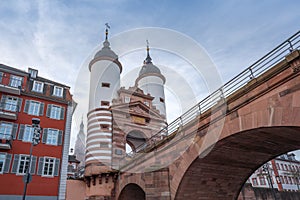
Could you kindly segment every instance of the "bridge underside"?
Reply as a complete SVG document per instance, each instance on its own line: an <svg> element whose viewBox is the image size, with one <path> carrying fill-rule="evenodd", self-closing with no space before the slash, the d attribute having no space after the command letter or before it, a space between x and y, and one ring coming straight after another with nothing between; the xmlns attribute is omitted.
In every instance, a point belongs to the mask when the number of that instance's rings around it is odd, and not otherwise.
<svg viewBox="0 0 300 200"><path fill-rule="evenodd" d="M175 199L180 200L184 200L209 199L213 200L236 199L240 191L241 187L247 179L253 172L257 168L267 161L279 155L293 150L300 149L300 127L266 127L246 131L235 134L218 142L210 153L203 158L197 158L191 165L186 172L178 188Z"/></svg>

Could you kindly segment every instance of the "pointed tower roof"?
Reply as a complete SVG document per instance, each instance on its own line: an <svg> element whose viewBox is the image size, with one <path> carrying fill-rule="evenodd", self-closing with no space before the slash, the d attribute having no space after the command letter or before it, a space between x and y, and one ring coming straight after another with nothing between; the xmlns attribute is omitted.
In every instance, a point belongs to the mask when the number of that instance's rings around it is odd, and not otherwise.
<svg viewBox="0 0 300 200"><path fill-rule="evenodd" d="M103 46L101 50L100 50L95 54L94 58L103 57L109 57L113 59L118 59L118 57L115 53L115 52L111 50L110 46L110 42L108 40L108 30L110 27L106 22L105 37L105 41L103 42Z"/></svg>
<svg viewBox="0 0 300 200"><path fill-rule="evenodd" d="M161 78L165 83L165 78L161 73L160 69L152 63L152 59L150 55L150 52L149 43L147 39L147 46L146 51L147 49L147 55L145 59L142 67L140 71L139 72L139 76L136 82L142 78L142 77L149 76L157 76Z"/></svg>
<svg viewBox="0 0 300 200"><path fill-rule="evenodd" d="M120 69L120 74L122 71L122 66L120 62L118 60L118 56L115 52L111 50L110 46L110 42L108 40L108 31L110 27L108 24L109 23L106 23L105 36L105 42L104 40L102 49L97 52L94 57L89 64L89 69L91 72L92 65L96 62L102 60L108 60L113 62L118 65Z"/></svg>

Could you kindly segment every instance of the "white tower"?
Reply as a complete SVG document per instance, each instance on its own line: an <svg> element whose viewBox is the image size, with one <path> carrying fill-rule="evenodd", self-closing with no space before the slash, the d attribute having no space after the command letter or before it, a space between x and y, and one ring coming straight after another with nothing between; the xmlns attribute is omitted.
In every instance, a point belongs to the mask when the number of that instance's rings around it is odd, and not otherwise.
<svg viewBox="0 0 300 200"><path fill-rule="evenodd" d="M85 139L84 129L83 118L80 125L80 130L77 135L77 138L75 143L74 154L76 155L76 159L80 161L81 162L80 165L83 166L84 166L85 160L85 148L86 144Z"/></svg>
<svg viewBox="0 0 300 200"><path fill-rule="evenodd" d="M122 64L118 61L118 57L110 48L110 44L108 40L108 30L109 26L107 24L106 33L106 38L103 44L103 48L95 54L94 59L89 63L90 77L89 109L87 116L88 120L87 131L86 156L85 164L86 166L85 173L87 176L104 173L110 170L111 163L112 147L112 115L109 109L113 99L117 96L117 91L120 87L120 74L122 70Z"/></svg>
<svg viewBox="0 0 300 200"><path fill-rule="evenodd" d="M149 54L149 46L147 43L147 56L145 60L141 70L140 70L138 78L136 80L136 86L140 88L144 91L145 94L150 94L154 97L153 104L159 111L161 115L166 117L165 95L164 92L165 77L162 75L158 67L154 65L153 66L152 60Z"/></svg>

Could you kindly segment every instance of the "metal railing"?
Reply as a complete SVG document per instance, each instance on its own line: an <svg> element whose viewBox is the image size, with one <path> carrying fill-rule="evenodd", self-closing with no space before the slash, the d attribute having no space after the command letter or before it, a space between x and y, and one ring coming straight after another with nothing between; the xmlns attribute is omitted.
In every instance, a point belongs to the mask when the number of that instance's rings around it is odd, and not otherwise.
<svg viewBox="0 0 300 200"><path fill-rule="evenodd" d="M191 108L186 112L161 130L150 138L143 144L137 147L136 150L126 154L130 157L134 157L138 152L142 152L144 149L149 148L161 141L172 134L175 133L198 116L207 111L220 102L220 100L225 99L241 88L247 84L252 80L258 77L270 69L276 64L285 59L286 55L290 54L293 51L299 49L300 45L300 30L271 51L232 79ZM120 163L127 158L125 157L119 161Z"/></svg>

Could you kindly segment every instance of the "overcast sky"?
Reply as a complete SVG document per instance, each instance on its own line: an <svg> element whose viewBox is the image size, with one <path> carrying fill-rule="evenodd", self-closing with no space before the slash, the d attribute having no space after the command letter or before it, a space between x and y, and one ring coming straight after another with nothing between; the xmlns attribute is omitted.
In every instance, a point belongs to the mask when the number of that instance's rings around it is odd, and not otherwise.
<svg viewBox="0 0 300 200"><path fill-rule="evenodd" d="M39 75L69 85L79 106L75 114L72 127L72 145L77 134L82 115L86 119L85 107L87 103L86 92L75 86L87 84L88 77L87 64L92 55L101 47L104 36L104 25L107 21L111 25L110 38L119 35L127 31L149 27L158 27L175 31L191 39L199 45L215 65L220 80L224 83L268 52L290 36L299 30L300 8L300 0L213 0L191 1L162 1L113 0L59 1L51 0L46 1L40 0L35 1L12 0L8 1L0 1L0 63L25 70L30 66L39 70ZM209 91L202 91L202 87L193 88L193 82L200 81L191 75L188 61L173 55L169 52L164 52L157 49L150 52L154 63L169 72L165 72L173 76L186 73L185 79L187 87L192 87L191 92L197 101L206 95ZM138 49L132 52L124 52L120 58L125 72L121 75L125 81L129 75L135 76L145 57L144 49ZM166 103L172 106L181 101L178 95L171 96L174 92L171 88L167 93ZM168 111L170 120L175 118L195 102L190 102L173 112ZM134 42L134 38L124 40L123 48ZM149 42L157 45L155 37ZM134 82L124 83L127 87ZM150 39L146 37L142 40ZM205 81L201 84L205 85Z"/></svg>

